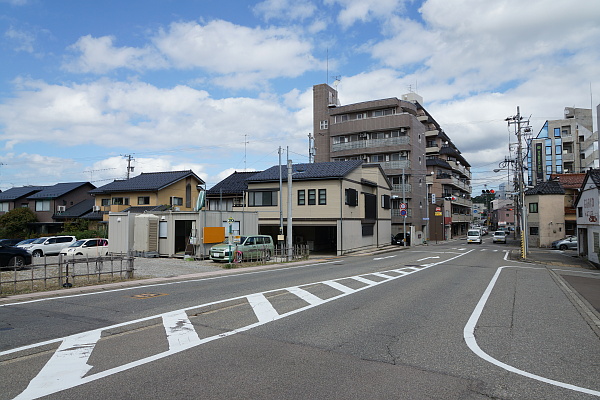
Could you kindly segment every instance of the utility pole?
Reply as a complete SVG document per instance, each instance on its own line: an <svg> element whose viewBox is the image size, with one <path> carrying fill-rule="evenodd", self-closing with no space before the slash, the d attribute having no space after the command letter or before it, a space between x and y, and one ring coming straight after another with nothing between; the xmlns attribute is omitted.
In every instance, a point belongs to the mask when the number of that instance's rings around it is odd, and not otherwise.
<svg viewBox="0 0 600 400"><path fill-rule="evenodd" d="M528 249L528 238L527 215L525 200L525 192L524 171L525 169L523 163L524 159L523 150L523 133L531 132L531 128L529 125L529 120L523 121L523 118L520 113L520 107L517 105L517 114L506 118L509 127L511 125L515 125L515 134L517 137L517 150L516 159L517 165L516 169L519 193L520 209L521 214L519 220L521 227L521 256L523 259L527 259Z"/></svg>
<svg viewBox="0 0 600 400"><path fill-rule="evenodd" d="M133 155L123 155L127 160L127 168L126 179L129 180L130 178L130 173L134 171L134 167L131 166L131 162L134 160L136 160L131 156Z"/></svg>
<svg viewBox="0 0 600 400"><path fill-rule="evenodd" d="M314 147L314 137L311 135L313 134L309 132L308 135L308 142L309 146L308 147L309 163L313 163L314 161L315 150Z"/></svg>

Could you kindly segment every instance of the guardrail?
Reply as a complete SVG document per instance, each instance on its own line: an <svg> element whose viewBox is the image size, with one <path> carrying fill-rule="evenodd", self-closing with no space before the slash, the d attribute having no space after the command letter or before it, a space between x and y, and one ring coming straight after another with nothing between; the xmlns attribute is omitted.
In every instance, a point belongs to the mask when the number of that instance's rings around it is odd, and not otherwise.
<svg viewBox="0 0 600 400"><path fill-rule="evenodd" d="M102 257L86 258L62 257L53 258L44 257L41 264L33 264L25 266L13 266L3 267L0 271L0 295L7 295L80 286L86 286L103 282L107 283L118 280L132 279L134 274L134 257L121 254Z"/></svg>

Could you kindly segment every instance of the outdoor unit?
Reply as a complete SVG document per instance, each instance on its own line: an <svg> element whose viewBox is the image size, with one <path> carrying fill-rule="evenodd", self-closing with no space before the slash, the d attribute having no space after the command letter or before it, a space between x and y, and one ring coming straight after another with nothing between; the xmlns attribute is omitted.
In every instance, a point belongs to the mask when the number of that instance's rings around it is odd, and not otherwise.
<svg viewBox="0 0 600 400"><path fill-rule="evenodd" d="M102 209L101 208L100 206L93 206L93 212L98 212Z"/></svg>
<svg viewBox="0 0 600 400"><path fill-rule="evenodd" d="M57 206L57 212L65 212L66 210L66 206Z"/></svg>
<svg viewBox="0 0 600 400"><path fill-rule="evenodd" d="M156 215L150 214L142 214L135 217L134 232L134 239L133 250L141 252L158 252L158 231L159 219Z"/></svg>

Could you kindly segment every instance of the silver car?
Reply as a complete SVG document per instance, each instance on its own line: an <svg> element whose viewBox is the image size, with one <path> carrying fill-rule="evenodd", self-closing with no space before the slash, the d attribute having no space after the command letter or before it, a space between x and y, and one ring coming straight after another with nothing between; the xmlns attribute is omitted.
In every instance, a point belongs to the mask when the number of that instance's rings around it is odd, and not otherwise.
<svg viewBox="0 0 600 400"><path fill-rule="evenodd" d="M578 245L577 238L576 236L568 236L568 237L552 242L552 248L563 250L572 249L577 249Z"/></svg>

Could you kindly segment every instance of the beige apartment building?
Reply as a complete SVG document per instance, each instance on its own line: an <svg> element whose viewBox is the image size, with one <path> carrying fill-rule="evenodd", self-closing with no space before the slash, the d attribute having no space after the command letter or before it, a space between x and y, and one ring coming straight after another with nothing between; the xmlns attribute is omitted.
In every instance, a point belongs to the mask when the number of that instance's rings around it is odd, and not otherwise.
<svg viewBox="0 0 600 400"><path fill-rule="evenodd" d="M471 205L470 166L453 143L423 106L423 99L415 93L404 94L401 99L389 98L342 105L338 98L338 91L326 84L313 86L313 115L315 154L315 162L359 160L380 165L392 185L391 202L392 234L403 232L405 227L411 234L413 244L423 243L427 239L446 240L456 235L465 234L471 220Z"/></svg>

